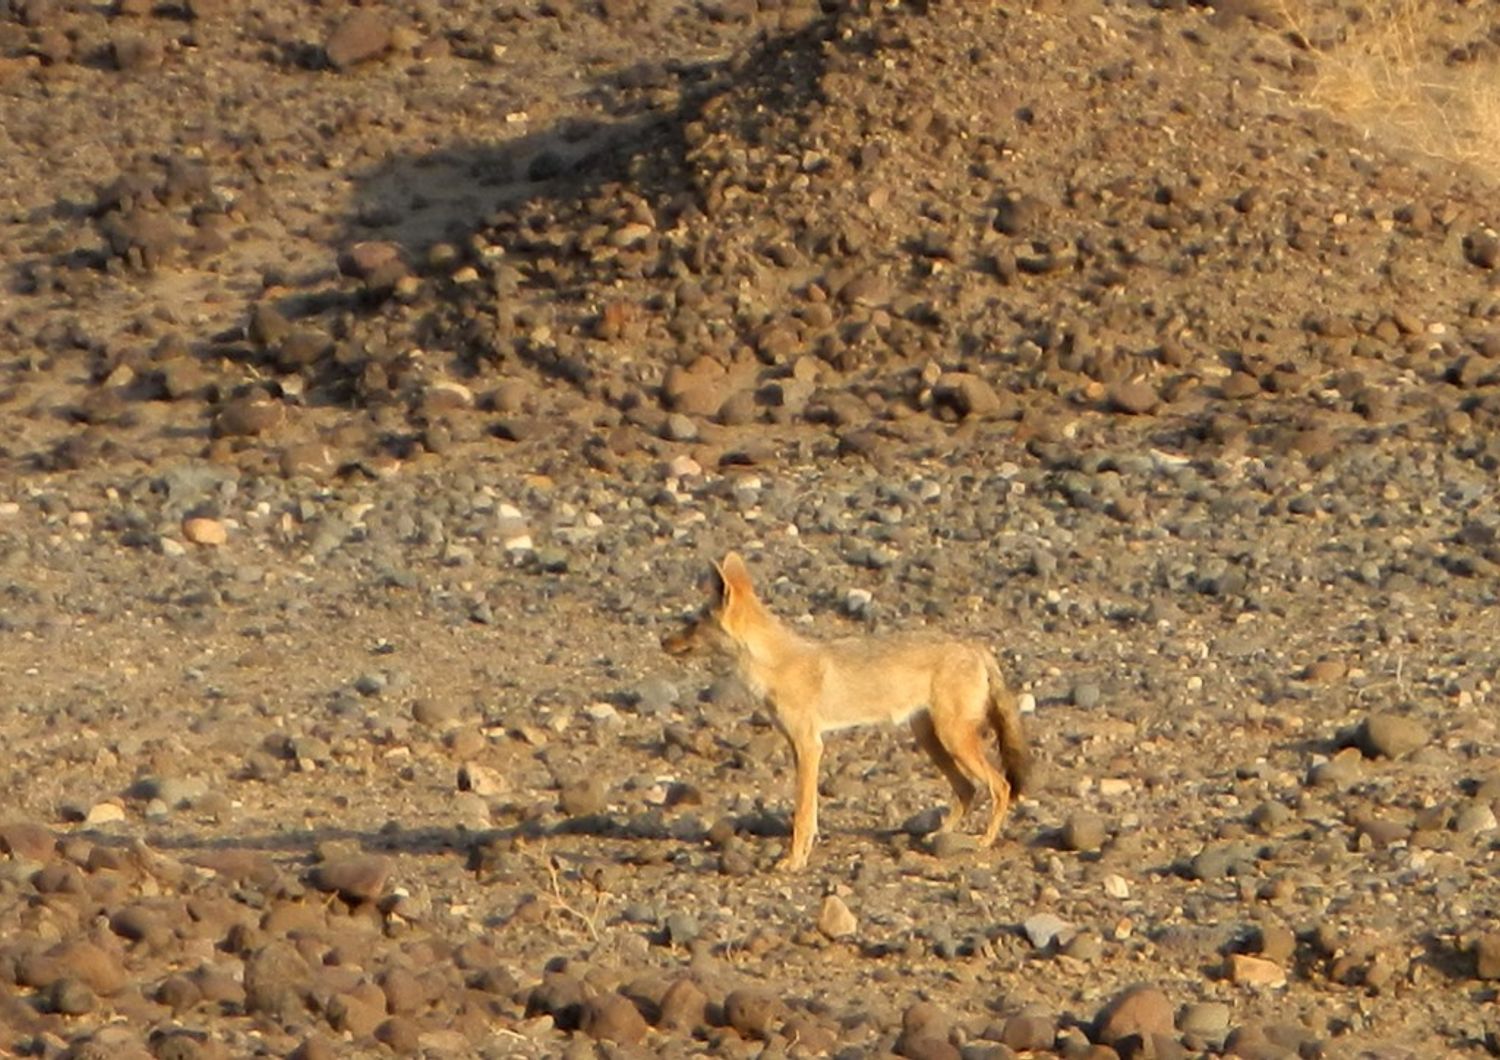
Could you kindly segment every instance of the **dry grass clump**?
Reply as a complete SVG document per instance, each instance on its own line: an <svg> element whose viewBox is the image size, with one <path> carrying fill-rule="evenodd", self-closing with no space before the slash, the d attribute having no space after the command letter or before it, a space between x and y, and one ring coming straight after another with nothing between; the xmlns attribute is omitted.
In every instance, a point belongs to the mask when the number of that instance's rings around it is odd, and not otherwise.
<svg viewBox="0 0 1500 1060"><path fill-rule="evenodd" d="M1500 43L1483 36L1484 19L1470 19L1471 7L1451 0L1368 0L1334 12L1306 0L1285 0L1284 19L1301 45L1313 53L1317 66L1306 100L1370 138L1453 162L1472 165L1493 178L1500 178ZM1473 38L1463 42L1465 21L1474 22Z"/></svg>

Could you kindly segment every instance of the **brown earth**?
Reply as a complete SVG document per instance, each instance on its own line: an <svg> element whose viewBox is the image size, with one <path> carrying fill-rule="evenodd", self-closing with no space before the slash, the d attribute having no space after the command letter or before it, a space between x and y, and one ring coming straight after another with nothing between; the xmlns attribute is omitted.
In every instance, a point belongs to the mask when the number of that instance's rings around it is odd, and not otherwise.
<svg viewBox="0 0 1500 1060"><path fill-rule="evenodd" d="M1483 84L1500 48L1495 4L1127 3L849 5L779 0L364 4L9 0L0 22L0 1051L36 1056L721 1055L1420 1057L1500 1053L1500 882L1496 467L1500 464L1500 238L1484 128L1438 94L1446 154L1336 109L1329 77L1359 55L1421 86ZM825 760L823 837L806 874L771 873L785 840L790 763L766 712L707 665L667 660L655 644L696 597L708 557L744 550L774 608L822 634L931 624L989 641L1023 694L1042 777L991 852L933 830L945 787L900 732L840 733Z"/></svg>

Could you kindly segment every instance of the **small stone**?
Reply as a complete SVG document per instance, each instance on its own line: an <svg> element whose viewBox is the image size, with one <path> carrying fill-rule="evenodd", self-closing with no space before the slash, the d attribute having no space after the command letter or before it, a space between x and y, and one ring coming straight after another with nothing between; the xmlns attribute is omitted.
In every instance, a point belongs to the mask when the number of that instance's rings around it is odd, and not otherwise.
<svg viewBox="0 0 1500 1060"><path fill-rule="evenodd" d="M306 442L287 446L281 452L279 462L281 474L287 478L305 477L317 481L328 479L338 470L338 463L331 448L321 442Z"/></svg>
<svg viewBox="0 0 1500 1060"><path fill-rule="evenodd" d="M113 823L124 821L126 816L123 807L113 802L101 802L90 807L84 819L84 824L95 825Z"/></svg>
<svg viewBox="0 0 1500 1060"><path fill-rule="evenodd" d="M1278 987L1285 986L1287 982L1285 971L1273 961L1244 954L1231 954L1228 959L1228 971L1230 980L1238 984L1262 987Z"/></svg>
<svg viewBox="0 0 1500 1060"><path fill-rule="evenodd" d="M1486 229L1477 229L1463 237L1463 249L1466 260L1477 267L1485 269L1495 269L1500 266L1500 235Z"/></svg>
<svg viewBox="0 0 1500 1060"><path fill-rule="evenodd" d="M638 713L652 716L665 713L678 704L681 695L675 683L664 677L658 675L644 679L633 689L631 697L634 707Z"/></svg>
<svg viewBox="0 0 1500 1060"><path fill-rule="evenodd" d="M85 984L70 976L65 976L53 982L46 992L44 1003L45 1010L63 1015L72 1016L84 1015L92 1011L97 1003L94 993Z"/></svg>
<svg viewBox="0 0 1500 1060"><path fill-rule="evenodd" d="M633 1045L638 1043L646 1036L648 1025L635 1004L627 998L617 993L605 993L584 1001L580 1023L580 1029L592 1038L611 1041L623 1045Z"/></svg>
<svg viewBox="0 0 1500 1060"><path fill-rule="evenodd" d="M723 1006L724 1015L726 1023L743 1037L764 1040L769 1039L782 1012L781 1002L770 993L750 988L743 988L731 992L725 999Z"/></svg>
<svg viewBox="0 0 1500 1060"><path fill-rule="evenodd" d="M51 858L57 844L50 830L41 825L23 821L0 825L0 853L6 853L23 860L42 862Z"/></svg>
<svg viewBox="0 0 1500 1060"><path fill-rule="evenodd" d="M828 895L823 899L818 916L817 925L820 932L832 941L853 935L858 930L858 920L841 898L835 895Z"/></svg>
<svg viewBox="0 0 1500 1060"><path fill-rule="evenodd" d="M1309 772L1309 782L1315 786L1322 787L1347 788L1358 780L1363 774L1361 751L1355 748L1347 748L1334 755L1331 759L1317 764Z"/></svg>
<svg viewBox="0 0 1500 1060"><path fill-rule="evenodd" d="M411 969L399 965L387 970L378 980L385 999L386 1012L405 1015L418 1011L429 1002L429 994L422 982Z"/></svg>
<svg viewBox="0 0 1500 1060"><path fill-rule="evenodd" d="M1011 1049L1020 1052L1039 1052L1053 1049L1057 1034L1057 1025L1054 1019L1043 1016L1025 1014L1010 1017L1006 1020L999 1040Z"/></svg>
<svg viewBox="0 0 1500 1060"><path fill-rule="evenodd" d="M579 1026L588 989L580 979L564 971L547 971L540 982L531 990L526 1003L527 1016L550 1015L559 1030L573 1030Z"/></svg>
<svg viewBox="0 0 1500 1060"><path fill-rule="evenodd" d="M1429 735L1425 727L1418 721L1408 716L1388 713L1372 713L1362 723L1356 737L1358 745L1367 757L1400 758L1427 744Z"/></svg>
<svg viewBox="0 0 1500 1060"><path fill-rule="evenodd" d="M1342 659L1334 657L1324 657L1308 665L1300 674L1301 679L1310 683L1328 684L1343 680L1347 673L1347 665Z"/></svg>
<svg viewBox="0 0 1500 1060"><path fill-rule="evenodd" d="M1116 411L1132 415L1144 415L1153 412L1160 403L1160 398L1155 388L1149 383L1143 380L1132 380L1115 384L1108 392L1108 402L1110 407Z"/></svg>
<svg viewBox="0 0 1500 1060"><path fill-rule="evenodd" d="M72 977L99 996L110 997L120 992L127 984L127 973L118 956L95 943L79 940L60 944L48 953L48 957L63 974Z"/></svg>
<svg viewBox="0 0 1500 1060"><path fill-rule="evenodd" d="M161 66L165 59L165 48L162 41L153 36L131 32L115 34L110 44L116 68L123 72L138 72L154 69Z"/></svg>
<svg viewBox="0 0 1500 1060"><path fill-rule="evenodd" d="M692 980L684 977L673 982L662 995L659 1007L658 1026L664 1030L684 1032L690 1034L705 1024L708 999L703 990Z"/></svg>
<svg viewBox="0 0 1500 1060"><path fill-rule="evenodd" d="M959 1060L959 1052L949 1039L952 1023L948 1015L935 1003L918 1001L909 1006L903 1014L901 1033L895 1045L895 1053L910 1060Z"/></svg>
<svg viewBox="0 0 1500 1060"><path fill-rule="evenodd" d="M510 785L499 771L492 768L471 762L461 766L458 772L457 781L458 790L471 792L485 798L502 795L509 791Z"/></svg>
<svg viewBox="0 0 1500 1060"><path fill-rule="evenodd" d="M972 373L952 372L939 377L932 391L933 402L936 406L949 408L961 418L980 418L997 415L1005 410L1006 404L992 385L985 379Z"/></svg>
<svg viewBox="0 0 1500 1060"><path fill-rule="evenodd" d="M387 241L361 241L350 247L340 260L340 269L346 274L368 281L402 264L401 248L398 244Z"/></svg>
<svg viewBox="0 0 1500 1060"><path fill-rule="evenodd" d="M1194 1035L1211 1042L1220 1040L1227 1033L1231 1017L1230 1005L1220 1002L1198 1002L1185 1006L1178 1018L1177 1027L1182 1033Z"/></svg>
<svg viewBox="0 0 1500 1060"><path fill-rule="evenodd" d="M333 892L350 902L371 901L383 895L386 882L394 866L390 858L379 855L351 855L326 862L314 868L311 878L314 886L326 892Z"/></svg>
<svg viewBox="0 0 1500 1060"><path fill-rule="evenodd" d="M458 706L449 699L434 699L423 698L414 701L411 705L412 719L422 726L431 729L445 729L457 720L459 713Z"/></svg>
<svg viewBox="0 0 1500 1060"><path fill-rule="evenodd" d="M562 784L560 791L560 804L564 813L571 817L589 816L603 812L608 803L607 789L603 780L596 776L588 776L567 781Z"/></svg>
<svg viewBox="0 0 1500 1060"><path fill-rule="evenodd" d="M1079 812L1070 815L1063 827L1061 839L1063 846L1070 851L1087 853L1099 851L1106 838L1107 832L1103 818L1096 814L1085 812Z"/></svg>
<svg viewBox="0 0 1500 1060"><path fill-rule="evenodd" d="M325 42L325 51L329 62L335 69L344 70L358 63L373 59L384 53L390 45L391 35L390 28L382 17L370 9L361 9L349 15L336 26Z"/></svg>
<svg viewBox="0 0 1500 1060"><path fill-rule="evenodd" d="M1076 961L1091 963L1099 959L1103 953L1103 946L1099 937L1092 932L1084 931L1075 935L1064 944L1061 950L1062 954ZM1122 926L1129 926L1129 921L1125 920L1117 924L1114 930L1117 938Z"/></svg>
<svg viewBox="0 0 1500 1060"><path fill-rule="evenodd" d="M311 981L309 968L294 946L284 941L276 941L259 949L245 962L244 981L244 1010L248 1013L257 1013L284 1020L293 1019L304 1010L304 995Z"/></svg>
<svg viewBox="0 0 1500 1060"><path fill-rule="evenodd" d="M668 943L674 946L683 946L688 944L698 937L701 929L696 917L689 913L682 911L677 911L668 915L664 923L665 932Z"/></svg>
<svg viewBox="0 0 1500 1060"><path fill-rule="evenodd" d="M1281 964L1289 963L1295 951L1297 942L1296 935L1284 925L1276 923L1262 924L1257 932L1256 947L1258 955L1268 960Z"/></svg>
<svg viewBox="0 0 1500 1060"><path fill-rule="evenodd" d="M217 413L214 424L216 433L221 436L232 437L252 437L274 432L285 420L285 410L282 405L263 395L234 398L224 404Z"/></svg>
<svg viewBox="0 0 1500 1060"><path fill-rule="evenodd" d="M191 1009L203 1000L203 995L197 984L184 975L171 975L162 981L156 989L154 998L158 1004L165 1005L175 1014Z"/></svg>
<svg viewBox="0 0 1500 1060"><path fill-rule="evenodd" d="M1172 1005L1164 993L1155 987L1139 985L1127 989L1109 1002L1099 1014L1096 1023L1096 1040L1103 1044L1113 1046L1134 1036L1144 1040L1153 1035L1170 1035L1175 1031Z"/></svg>
<svg viewBox="0 0 1500 1060"><path fill-rule="evenodd" d="M1039 950L1045 950L1055 941L1065 943L1077 930L1067 922L1053 914L1044 912L1032 915L1022 925L1023 932L1034 947Z"/></svg>
<svg viewBox="0 0 1500 1060"><path fill-rule="evenodd" d="M1478 937L1473 944L1473 953L1475 960L1475 974L1478 979L1489 981L1500 980L1500 932L1490 932Z"/></svg>
<svg viewBox="0 0 1500 1060"><path fill-rule="evenodd" d="M678 412L673 412L668 415L664 421L662 433L667 440L678 442L689 442L696 441L699 436L699 428L696 422L688 415Z"/></svg>
<svg viewBox="0 0 1500 1060"><path fill-rule="evenodd" d="M416 1055L421 1047L421 1029L415 1021L406 1017L394 1016L382 1022L375 1030L373 1037L397 1055Z"/></svg>
<svg viewBox="0 0 1500 1060"><path fill-rule="evenodd" d="M224 523L217 519L202 517L192 517L183 521L182 528L184 537L192 543L205 546L221 546L227 542L227 529Z"/></svg>
<svg viewBox="0 0 1500 1060"><path fill-rule="evenodd" d="M1092 709L1098 706L1102 698L1102 692L1099 686L1092 682L1081 682L1073 686L1070 695L1073 705L1083 709Z"/></svg>
<svg viewBox="0 0 1500 1060"><path fill-rule="evenodd" d="M1493 831L1497 826L1497 817L1487 801L1474 800L1465 804L1456 814L1452 826L1455 832L1462 835L1471 835Z"/></svg>

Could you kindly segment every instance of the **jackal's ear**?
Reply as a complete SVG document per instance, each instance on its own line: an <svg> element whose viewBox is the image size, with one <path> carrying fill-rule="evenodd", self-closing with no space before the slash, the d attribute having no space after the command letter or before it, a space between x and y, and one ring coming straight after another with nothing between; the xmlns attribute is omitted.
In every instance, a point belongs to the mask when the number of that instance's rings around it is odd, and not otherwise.
<svg viewBox="0 0 1500 1060"><path fill-rule="evenodd" d="M708 590L713 606L719 606L726 602L728 593L726 580L718 562L712 562L711 569L700 584Z"/></svg>
<svg viewBox="0 0 1500 1060"><path fill-rule="evenodd" d="M726 602L737 596L753 596L753 587L748 569L742 558L735 552L729 552L716 567L724 587L723 595Z"/></svg>

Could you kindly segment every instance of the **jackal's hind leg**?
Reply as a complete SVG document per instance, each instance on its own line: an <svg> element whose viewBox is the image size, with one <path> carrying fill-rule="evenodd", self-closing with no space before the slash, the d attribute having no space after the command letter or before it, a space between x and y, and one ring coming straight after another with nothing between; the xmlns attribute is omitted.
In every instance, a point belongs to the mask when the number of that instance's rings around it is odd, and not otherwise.
<svg viewBox="0 0 1500 1060"><path fill-rule="evenodd" d="M952 787L955 802L944 815L939 830L944 832L951 831L961 822L972 804L977 789L960 768L939 737L930 714L924 711L912 716L911 727L918 744L926 751Z"/></svg>

